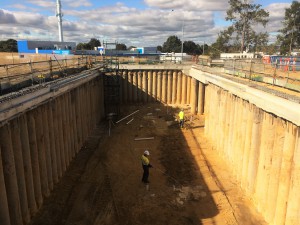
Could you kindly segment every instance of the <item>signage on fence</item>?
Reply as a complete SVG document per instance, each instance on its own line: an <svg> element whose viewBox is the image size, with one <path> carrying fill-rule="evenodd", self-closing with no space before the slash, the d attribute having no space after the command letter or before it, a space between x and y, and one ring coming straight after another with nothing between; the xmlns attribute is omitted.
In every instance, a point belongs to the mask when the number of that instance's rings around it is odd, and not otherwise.
<svg viewBox="0 0 300 225"><path fill-rule="evenodd" d="M70 50L53 50L53 54L66 55L70 55L70 53L71 55Z"/></svg>

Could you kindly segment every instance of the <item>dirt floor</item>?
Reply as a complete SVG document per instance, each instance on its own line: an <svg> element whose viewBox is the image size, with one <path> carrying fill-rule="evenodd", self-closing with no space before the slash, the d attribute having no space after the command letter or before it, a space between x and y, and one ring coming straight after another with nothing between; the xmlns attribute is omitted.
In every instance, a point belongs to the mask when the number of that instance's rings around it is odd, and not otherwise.
<svg viewBox="0 0 300 225"><path fill-rule="evenodd" d="M247 225L265 224L254 208L250 200L244 197L240 189L236 184L228 168L228 164L218 156L204 135L204 117L189 117L189 107L185 106L186 118L185 129L180 129L178 123L175 119L179 109L165 106L158 104L125 106L122 110L122 117L140 109L139 112L112 127L110 137L109 134L107 121L96 128L70 166L61 182L56 185L55 189L49 198L45 200L44 205L32 221L32 225L124 225L192 225L209 224L232 225L236 224ZM146 149L150 151L150 160L153 167L150 172L150 183L148 187L141 182L142 170L140 157ZM151 138L155 139L136 141L135 138Z"/></svg>

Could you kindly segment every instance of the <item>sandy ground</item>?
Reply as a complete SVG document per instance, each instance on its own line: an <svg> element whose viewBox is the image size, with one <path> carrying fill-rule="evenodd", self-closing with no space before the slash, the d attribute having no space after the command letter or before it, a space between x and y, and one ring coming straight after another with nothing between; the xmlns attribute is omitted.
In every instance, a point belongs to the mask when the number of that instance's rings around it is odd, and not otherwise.
<svg viewBox="0 0 300 225"><path fill-rule="evenodd" d="M250 200L244 197L240 189L236 184L226 164L211 147L209 142L204 135L204 117L195 117L190 121L188 105L185 109L187 121L184 129L180 129L175 119L178 112L178 108L165 107L158 103L156 104L127 106L123 108L122 115L126 116L139 109L138 113L112 127L111 136L108 135L108 122L98 125L70 166L61 182L56 185L55 189L49 198L45 200L44 205L31 224L55 225L114 225L118 224L127 225L181 225L189 224L193 225L208 224L232 225L236 224L249 225L265 224L252 205ZM145 148L151 152L150 160L154 167L150 172L150 183L148 187L141 182L142 170L140 158ZM134 138L155 137L151 140L134 141ZM132 119L131 123L125 124Z"/></svg>

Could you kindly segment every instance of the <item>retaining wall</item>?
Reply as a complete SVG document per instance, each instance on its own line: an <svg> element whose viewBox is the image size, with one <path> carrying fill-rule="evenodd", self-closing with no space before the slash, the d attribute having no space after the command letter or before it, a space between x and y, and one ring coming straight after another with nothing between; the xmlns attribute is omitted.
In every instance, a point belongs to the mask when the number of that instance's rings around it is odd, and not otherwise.
<svg viewBox="0 0 300 225"><path fill-rule="evenodd" d="M144 103L157 101L169 105L174 104L179 105L190 104L192 114L205 114L205 133L212 141L216 150L227 160L238 182L247 195L253 200L257 208L270 224L300 224L299 214L300 208L300 183L299 179L300 169L300 150L299 131L300 119L299 114L300 108L299 104L295 103L196 69L187 70L165 68L161 69L120 69L119 74L122 78L120 101L125 104L139 102ZM56 183L60 180L71 161L79 150L94 125L104 117L103 98L103 76L95 76L76 86L70 85L33 101L31 106L26 103L22 105L18 104L9 112L1 113L0 122L9 117L0 128L0 218L1 224L26 224L42 205L44 198L48 196Z"/></svg>
<svg viewBox="0 0 300 225"><path fill-rule="evenodd" d="M224 79L208 74L204 74L198 71L192 71L192 76L206 83L205 94L205 133L213 142L215 150L227 161L231 168L233 174L246 195L253 201L258 210L269 224L284 225L293 225L300 224L300 141L299 116L300 104L277 97L241 84L233 83Z"/></svg>
<svg viewBox="0 0 300 225"><path fill-rule="evenodd" d="M47 94L31 101L32 105L30 107L28 102L17 106L6 112L2 112L2 118L8 118L0 125L0 204L0 221L1 225L18 225L27 224L42 205L45 198L48 197L54 186L62 177L70 164L72 160L81 148L85 140L94 126L104 117L103 100L103 76L97 76L79 84L73 84Z"/></svg>
<svg viewBox="0 0 300 225"><path fill-rule="evenodd" d="M22 95L17 98L1 103L0 112L0 186L0 217L1 225L17 225L28 224L32 218L42 205L45 198L49 196L55 184L59 182L73 159L80 149L93 127L104 117L104 92L103 75L94 71L82 77L73 79L72 83L63 80L62 84L44 88L28 95ZM159 70L155 71L141 70L122 70L121 98L123 103L148 102L158 101L168 104L189 104L190 98L191 78L176 70Z"/></svg>
<svg viewBox="0 0 300 225"><path fill-rule="evenodd" d="M205 93L204 84L180 70L176 70L166 69L162 70L158 69L150 70L142 69L144 70L136 70L132 69L128 70L120 70L119 74L122 76L121 95L121 103L131 103L142 102L144 103L157 101L167 105L179 105L190 104L191 106L192 113L197 114L203 114L204 110L204 99Z"/></svg>

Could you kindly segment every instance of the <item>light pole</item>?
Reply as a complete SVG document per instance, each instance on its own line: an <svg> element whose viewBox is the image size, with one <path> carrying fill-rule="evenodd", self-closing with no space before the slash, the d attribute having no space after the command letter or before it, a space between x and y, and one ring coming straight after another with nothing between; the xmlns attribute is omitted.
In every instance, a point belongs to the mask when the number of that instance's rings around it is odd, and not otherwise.
<svg viewBox="0 0 300 225"><path fill-rule="evenodd" d="M184 14L183 13L182 27L182 36L181 51L181 60L183 63L183 49L184 35L184 26L185 22L184 18ZM176 11L172 9L172 12Z"/></svg>
<svg viewBox="0 0 300 225"><path fill-rule="evenodd" d="M289 48L290 46L289 53L291 57L292 48L293 38L294 33L295 21L295 17L296 17L293 13L293 18L292 16L293 20L293 25L291 37L290 45Z"/></svg>
<svg viewBox="0 0 300 225"><path fill-rule="evenodd" d="M183 17L182 28L182 37L181 52L181 60L183 64L183 50L184 36L184 19Z"/></svg>
<svg viewBox="0 0 300 225"><path fill-rule="evenodd" d="M202 55L204 55L205 51L204 47L205 49L205 41L199 40L199 41L203 43L202 46ZM199 45L200 47L200 44Z"/></svg>

